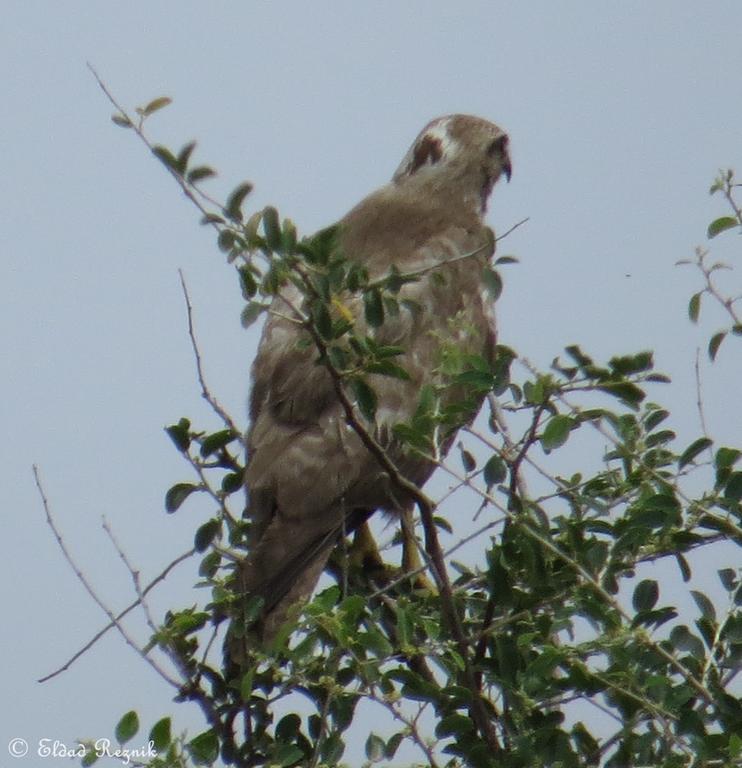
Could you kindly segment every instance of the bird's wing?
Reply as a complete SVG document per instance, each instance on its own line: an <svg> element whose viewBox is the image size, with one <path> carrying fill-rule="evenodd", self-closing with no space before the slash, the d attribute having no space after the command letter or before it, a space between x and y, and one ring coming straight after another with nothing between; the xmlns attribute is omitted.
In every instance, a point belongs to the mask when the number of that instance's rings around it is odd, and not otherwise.
<svg viewBox="0 0 742 768"><path fill-rule="evenodd" d="M276 616L283 616L289 604L310 595L340 532L356 519L363 521L375 508L392 508L398 505L375 458L370 455L346 420L327 369L320 362L314 345L306 343L306 332L295 320L295 311L303 299L297 287L290 285L273 302L254 365L247 470L248 514L253 523L252 552L242 569L242 588L247 593L259 593ZM412 251L382 254L381 263L396 264L402 273L413 273L419 279L402 287L399 296L416 309L403 309L375 332L365 326L361 298L348 296L343 305L355 316L358 333L376 333L379 342L403 346L406 352L394 361L408 371L409 382L379 375L368 377L377 394L379 422L395 423L409 420L417 406L421 386L434 375L442 337L456 333L471 334L479 351L487 341L482 338L480 285L481 269L489 254L482 249L487 237L483 227L474 234L456 226L428 239ZM432 468L417 461L409 465L414 482L424 483ZM470 259L460 257L482 250ZM405 456L398 457L405 470Z"/></svg>

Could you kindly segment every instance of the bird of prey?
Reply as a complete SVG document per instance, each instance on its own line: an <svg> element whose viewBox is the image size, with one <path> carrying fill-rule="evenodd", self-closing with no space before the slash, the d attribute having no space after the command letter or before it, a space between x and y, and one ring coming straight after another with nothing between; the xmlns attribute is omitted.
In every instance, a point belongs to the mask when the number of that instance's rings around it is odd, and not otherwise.
<svg viewBox="0 0 742 768"><path fill-rule="evenodd" d="M353 316L356 330L375 337L378 342L403 348L405 352L393 360L407 372L407 380L374 374L366 377L377 397L375 421L366 425L402 476L421 487L433 473L434 462L406 449L394 436L393 425L408 422L415 413L423 386L434 384L440 374L442 350L448 345L492 361L496 344L492 299L484 289L483 273L494 250L494 236L484 222L488 199L498 178L512 175L507 133L494 124L478 117L456 114L434 119L421 131L388 184L366 197L337 224L335 245L349 262L364 266L371 280L383 278L393 265L402 275L416 275L416 279L403 285L398 296L416 309L403 309L376 329L366 326L361 297L347 297L343 310ZM262 613L251 632L263 642L269 642L287 618L290 607L309 598L339 538L362 525L373 512L400 513L413 504L393 482L350 425L331 376L303 327L291 314L305 300L298 288L289 282L273 300L253 366L246 468L247 515L251 521L248 557L237 566L237 591L246 597L262 597ZM442 408L458 396L455 387L444 390ZM454 428L443 439L442 453L452 445ZM461 417L459 427L476 416L476 410Z"/></svg>

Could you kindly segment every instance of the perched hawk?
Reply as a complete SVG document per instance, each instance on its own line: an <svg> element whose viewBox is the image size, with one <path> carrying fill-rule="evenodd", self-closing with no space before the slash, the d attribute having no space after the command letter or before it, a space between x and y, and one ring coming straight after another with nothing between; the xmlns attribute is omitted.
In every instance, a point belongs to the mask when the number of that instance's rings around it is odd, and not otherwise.
<svg viewBox="0 0 742 768"><path fill-rule="evenodd" d="M501 175L511 176L507 134L496 125L474 116L450 115L433 120L422 130L389 183L363 200L338 223L336 245L347 258L364 266L373 280L387 275L392 264L403 274L416 273L418 279L401 287L400 298L417 302L416 311L402 310L375 329L366 328L360 297L350 297L345 305L355 316L356 330L406 350L394 360L409 373L409 381L374 374L367 377L379 400L374 424L367 426L404 477L422 487L435 468L431 462L412 454L393 439L392 426L410 420L418 405L421 387L434 381L445 343L491 360L496 340L491 300L483 289L482 273L494 249L494 238L483 220L490 192ZM291 320L292 310L304 300L297 288L290 284L274 300L254 363L246 476L249 518L252 522L249 557L237 567L238 590L246 596L262 596L265 605L255 633L266 642L286 619L289 607L309 597L340 535L358 528L376 510L394 513L410 507L410 501L393 484L347 422L327 368L318 362L316 346L302 342L308 332ZM449 448L454 434L447 435L442 450Z"/></svg>

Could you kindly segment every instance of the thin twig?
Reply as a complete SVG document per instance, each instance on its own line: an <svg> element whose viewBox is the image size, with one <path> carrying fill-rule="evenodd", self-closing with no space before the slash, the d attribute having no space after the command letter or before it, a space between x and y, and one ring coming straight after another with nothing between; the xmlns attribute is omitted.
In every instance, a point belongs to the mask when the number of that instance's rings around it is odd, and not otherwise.
<svg viewBox="0 0 742 768"><path fill-rule="evenodd" d="M412 720L404 714L399 706L397 706L383 694L379 696L373 688L367 696L370 700L375 702L387 710L395 720L397 720L405 726L408 732L408 736L424 754L427 761L427 765L431 768L438 768L438 764L436 760L433 748L429 745L420 732L417 726L417 720L419 716Z"/></svg>
<svg viewBox="0 0 742 768"><path fill-rule="evenodd" d="M105 517L103 519L102 526L109 538L117 553L131 576L138 602L142 608L148 625L153 634L156 634L158 630L148 605L142 592L139 571L133 567L121 545L118 541Z"/></svg>
<svg viewBox="0 0 742 768"><path fill-rule="evenodd" d="M195 360L198 380L201 388L201 395L230 430L239 437L244 432L235 423L231 417L218 401L207 386L204 374L201 356L195 334L192 305L182 268L178 272L187 311L188 334Z"/></svg>
<svg viewBox="0 0 742 768"><path fill-rule="evenodd" d="M123 618L141 603L138 598L117 615L112 621L100 630L62 666L36 681L42 683L55 677L65 671L92 647L111 629L116 627L116 622L120 622ZM142 595L147 595L153 588L167 577L172 569L194 555L196 549L192 548L179 556L166 566L164 570L148 583L142 591Z"/></svg>
<svg viewBox="0 0 742 768"><path fill-rule="evenodd" d="M136 643L110 609L98 595L75 561L68 549L58 528L53 518L48 500L42 485L38 468L33 464L33 472L35 483L41 498L46 517L47 523L51 529L66 560L78 579L90 596L106 615L130 647L154 669L158 675L176 689L181 690L182 683L174 679Z"/></svg>
<svg viewBox="0 0 742 768"><path fill-rule="evenodd" d="M88 61L87 66L93 75L97 82L109 101L115 108L130 124L131 128L153 154L155 147L150 141L142 130L141 125L134 121L113 96L92 65ZM210 212L206 209L196 197L183 177L174 170L168 166L164 166L177 183L186 196L198 209L207 218ZM212 226L218 231L222 230L217 222L207 219ZM199 189L199 194L202 194Z"/></svg>
<svg viewBox="0 0 742 768"><path fill-rule="evenodd" d="M700 369L700 349L696 349L694 368L696 388L696 404L702 431L705 437L709 438L709 434L706 422L702 394L702 385Z"/></svg>

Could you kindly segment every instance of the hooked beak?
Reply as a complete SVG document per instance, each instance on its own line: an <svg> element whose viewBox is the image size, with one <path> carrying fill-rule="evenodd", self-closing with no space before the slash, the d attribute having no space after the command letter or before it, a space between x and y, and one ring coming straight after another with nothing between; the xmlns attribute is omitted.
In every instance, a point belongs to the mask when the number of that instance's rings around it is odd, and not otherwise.
<svg viewBox="0 0 742 768"><path fill-rule="evenodd" d="M511 161L509 155L505 155L502 166L502 170L505 175L508 182L510 182L511 177L512 173L512 166Z"/></svg>

